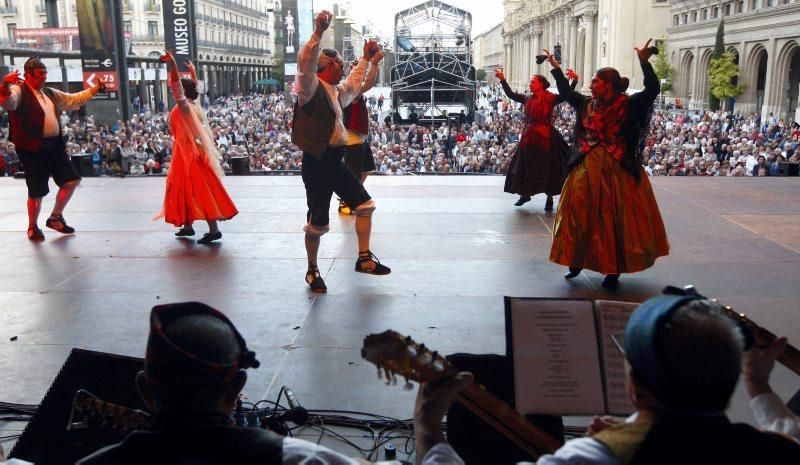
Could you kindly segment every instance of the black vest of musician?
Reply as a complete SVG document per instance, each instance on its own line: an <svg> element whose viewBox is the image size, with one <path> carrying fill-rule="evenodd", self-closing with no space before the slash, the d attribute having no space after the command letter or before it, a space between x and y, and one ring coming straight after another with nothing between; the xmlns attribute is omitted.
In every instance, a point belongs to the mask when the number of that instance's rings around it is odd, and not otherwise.
<svg viewBox="0 0 800 465"><path fill-rule="evenodd" d="M694 417L690 419L675 419L671 421L656 421L630 461L630 465L665 465L669 464L704 465L715 463L728 465L777 464L800 464L800 445L782 435L760 431L748 425L731 423L726 417L706 418Z"/></svg>

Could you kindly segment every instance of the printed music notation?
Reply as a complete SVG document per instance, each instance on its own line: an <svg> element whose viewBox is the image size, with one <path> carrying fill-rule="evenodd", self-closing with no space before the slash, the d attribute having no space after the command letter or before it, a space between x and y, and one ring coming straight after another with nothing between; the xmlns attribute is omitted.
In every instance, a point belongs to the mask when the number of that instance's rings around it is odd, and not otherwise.
<svg viewBox="0 0 800 465"><path fill-rule="evenodd" d="M634 410L628 399L625 383L624 355L618 350L611 338L611 334L622 334L629 315L638 305L622 302L525 298L511 300L511 330L517 410L521 413L589 415L609 413L626 414Z"/></svg>

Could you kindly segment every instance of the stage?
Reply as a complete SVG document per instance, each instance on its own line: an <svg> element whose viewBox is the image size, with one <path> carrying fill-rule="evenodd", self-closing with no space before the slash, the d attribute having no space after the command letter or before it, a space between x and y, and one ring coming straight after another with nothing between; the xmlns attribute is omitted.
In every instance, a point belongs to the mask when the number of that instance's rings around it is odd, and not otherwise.
<svg viewBox="0 0 800 465"><path fill-rule="evenodd" d="M376 378L376 369L359 356L364 335L392 328L442 352L504 353L503 296L580 297L640 301L658 293L666 285L694 284L701 293L731 305L765 327L800 344L800 178L651 178L671 242L671 254L643 273L622 276L619 291L610 294L600 287L601 275L587 271L572 281L563 280L564 268L547 262L554 214L543 213L544 195L521 207L512 206L517 197L502 192L503 176L434 176L370 177L366 184L378 207L374 216L372 250L393 272L379 278L353 272L357 251L352 217L339 215L331 204L331 232L323 237L319 264L329 289L326 295L313 295L304 281L306 262L302 229L306 208L303 185L299 176L228 177L224 181L241 214L221 226L223 240L208 247L172 236L176 229L153 217L160 211L165 178L85 178L64 214L77 233L68 237L43 227L47 239L39 244L26 239L25 181L0 178L0 236L3 266L0 281L0 402L39 403L72 347L143 357L151 306L168 302L198 300L219 308L230 316L263 364L250 372L245 393L250 400L274 399L282 385L289 386L305 407L362 411L409 419L415 392L388 386ZM800 379L779 366L774 376L774 388L786 401L800 386ZM741 389L730 408L733 419L753 422ZM45 200L40 227L52 207L53 192ZM356 451L338 442L324 442L352 456ZM199 239L207 225L195 223ZM15 426L7 425L0 433L11 434Z"/></svg>

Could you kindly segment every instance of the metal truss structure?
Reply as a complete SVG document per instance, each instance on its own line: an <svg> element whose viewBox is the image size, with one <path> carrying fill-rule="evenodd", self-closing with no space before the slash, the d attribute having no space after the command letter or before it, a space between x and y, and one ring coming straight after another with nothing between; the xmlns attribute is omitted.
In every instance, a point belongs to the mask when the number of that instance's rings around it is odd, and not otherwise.
<svg viewBox="0 0 800 465"><path fill-rule="evenodd" d="M430 123L447 120L447 114L464 112L467 117L471 119L475 108L476 90L475 69L472 64L471 39L472 14L438 0L430 0L395 14L395 42L394 53L395 63L391 71L391 81L393 105L403 121L417 121Z"/></svg>

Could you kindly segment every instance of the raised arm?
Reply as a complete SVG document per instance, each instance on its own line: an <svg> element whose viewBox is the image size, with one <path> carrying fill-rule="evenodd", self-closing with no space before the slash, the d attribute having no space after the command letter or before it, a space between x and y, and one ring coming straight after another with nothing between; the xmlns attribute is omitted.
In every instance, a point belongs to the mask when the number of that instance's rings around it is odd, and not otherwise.
<svg viewBox="0 0 800 465"><path fill-rule="evenodd" d="M16 110L20 100L21 91L19 85L23 82L19 74L19 70L14 70L3 77L0 87L0 106L1 106L8 111Z"/></svg>
<svg viewBox="0 0 800 465"><path fill-rule="evenodd" d="M348 75L346 80L339 84L339 100L343 108L349 105L355 97L361 93L361 90L367 63L371 61L374 56L378 52L380 47L374 39L364 42L363 55L356 67L352 69Z"/></svg>
<svg viewBox="0 0 800 465"><path fill-rule="evenodd" d="M190 60L186 62L186 66L192 80L196 83L198 83L198 79L195 65L193 64L191 60Z"/></svg>
<svg viewBox="0 0 800 465"><path fill-rule="evenodd" d="M105 84L98 79L93 86L80 92L74 93L65 93L56 89L52 89L53 99L58 111L67 110L75 110L81 107L94 98L97 93L105 91Z"/></svg>
<svg viewBox="0 0 800 465"><path fill-rule="evenodd" d="M298 104L302 106L308 102L313 96L317 90L318 82L316 75L318 61L320 50L320 42L324 33L328 28L333 16L330 12L323 10L315 17L315 29L311 36L301 49L297 57L297 65L296 88L298 99Z"/></svg>
<svg viewBox="0 0 800 465"><path fill-rule="evenodd" d="M562 71L560 66L553 55L547 50L543 50L547 56L548 60L553 68L551 72L555 80L559 94L559 98L568 103L576 109L581 107L585 101L590 98L574 90L569 81Z"/></svg>
<svg viewBox="0 0 800 465"><path fill-rule="evenodd" d="M643 48L635 48L635 50L641 65L644 78L644 90L631 96L631 104L638 102L643 105L646 103L648 107L657 97L660 91L660 84L657 76L652 66L649 62L649 58L657 52L656 48L649 45L652 39L648 39Z"/></svg>
<svg viewBox="0 0 800 465"><path fill-rule="evenodd" d="M167 50L165 55L160 57L160 61L167 63L168 69L168 84L173 93L173 96L181 112L184 116L192 114L193 110L186 99L175 59L170 50Z"/></svg>
<svg viewBox="0 0 800 465"><path fill-rule="evenodd" d="M379 63L385 56L388 53L380 48L370 61L370 67L368 71L365 79L360 91L360 94L363 94L370 90L374 86L379 68Z"/></svg>
<svg viewBox="0 0 800 465"><path fill-rule="evenodd" d="M511 89L506 80L502 69L496 69L495 72L495 77L499 80L504 91L507 97L517 102L524 104L526 100L525 96L521 94L516 93Z"/></svg>

